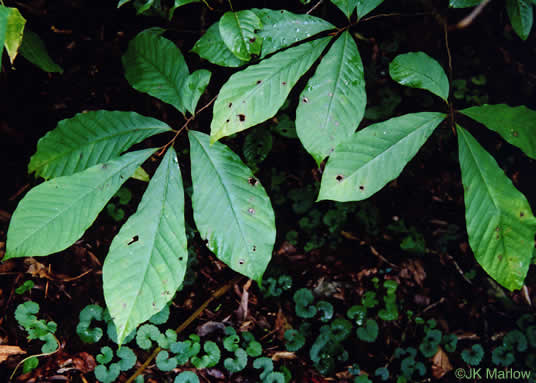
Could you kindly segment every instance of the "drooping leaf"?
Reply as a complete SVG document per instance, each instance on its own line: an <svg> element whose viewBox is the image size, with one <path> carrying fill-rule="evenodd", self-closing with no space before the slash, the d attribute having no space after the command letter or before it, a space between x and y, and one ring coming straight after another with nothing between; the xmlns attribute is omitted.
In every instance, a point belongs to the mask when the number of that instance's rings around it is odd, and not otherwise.
<svg viewBox="0 0 536 383"><path fill-rule="evenodd" d="M199 132L190 131L189 136L191 151L191 166L193 189L192 202L195 222L201 236L208 241L207 246L221 260L234 270L259 282L270 260L275 240L275 222L274 213L269 199L263 187L248 168L243 164L239 157L226 146L220 143L209 144L209 136Z"/></svg>
<svg viewBox="0 0 536 383"><path fill-rule="evenodd" d="M171 20L173 16L176 9L184 5L190 4L191 3L200 2L200 0L174 0L174 4L171 8L169 12L169 19Z"/></svg>
<svg viewBox="0 0 536 383"><path fill-rule="evenodd" d="M262 40L256 33L263 27L261 21L253 11L249 10L234 12L226 12L221 18L219 22L219 31L223 41L229 50L239 59L243 61L249 61L253 55L259 56L261 50Z"/></svg>
<svg viewBox="0 0 536 383"><path fill-rule="evenodd" d="M306 150L311 154L318 164L331 153L338 144L348 139L354 133L363 117L366 103L366 98L363 65L355 42L349 32L345 31L333 45L320 63L314 75L308 82L306 87L300 95L298 107L296 111L296 127L299 138Z"/></svg>
<svg viewBox="0 0 536 383"><path fill-rule="evenodd" d="M435 60L423 52L412 52L404 54L400 54L390 63L389 68L390 75L392 79L400 84L405 86L427 90L447 101L449 93L449 84L448 79L441 65Z"/></svg>
<svg viewBox="0 0 536 383"><path fill-rule="evenodd" d="M362 18L380 5L384 0L357 0L357 13L359 18Z"/></svg>
<svg viewBox="0 0 536 383"><path fill-rule="evenodd" d="M62 176L72 175L95 165L115 158L133 145L151 136L172 130L168 125L156 119L139 115L134 112L106 111L92 111L84 113L80 113L71 118L60 121L55 129L49 132L38 141L36 153L31 157L28 167L28 172L47 179Z"/></svg>
<svg viewBox="0 0 536 383"><path fill-rule="evenodd" d="M516 33L522 40L526 40L530 33L533 23L533 7L529 0L506 0L506 10L513 28Z"/></svg>
<svg viewBox="0 0 536 383"><path fill-rule="evenodd" d="M331 2L339 8L346 16L349 19L355 9L357 4L357 0L331 0Z"/></svg>
<svg viewBox="0 0 536 383"><path fill-rule="evenodd" d="M24 29L26 21L24 17L20 13L17 8L11 8L0 5L0 58L2 54L4 45L12 64L15 59L23 37Z"/></svg>
<svg viewBox="0 0 536 383"><path fill-rule="evenodd" d="M261 52L261 58L300 41L304 40L321 32L335 28L332 24L320 18L305 14L297 14L284 10L275 10L263 8L265 9L251 9L260 19L263 26L257 35L263 40Z"/></svg>
<svg viewBox="0 0 536 383"><path fill-rule="evenodd" d="M294 47L278 53L256 65L251 66L231 76L221 89L214 106L213 119L211 125L211 142L215 142L221 138L246 129L262 122L274 116L285 101L288 95L301 76L305 73L321 54L330 38L326 37Z"/></svg>
<svg viewBox="0 0 536 383"><path fill-rule="evenodd" d="M28 192L16 208L11 220L7 236L6 253L4 260L15 257L38 256L45 256L65 249L79 239L120 187L134 172L156 149L146 149L126 154L114 160L94 166L82 172L69 176L58 177L39 185Z"/></svg>
<svg viewBox="0 0 536 383"><path fill-rule="evenodd" d="M245 64L246 62L239 59L227 48L221 37L219 27L219 23L215 23L210 26L203 36L197 41L192 49L192 51L196 53L203 58L214 64L227 67L238 67Z"/></svg>
<svg viewBox="0 0 536 383"><path fill-rule="evenodd" d="M493 157L463 128L457 126L459 150L459 158L464 188L464 196L466 211L466 220L469 243L477 260L487 273L500 284L510 290L519 289L523 286L524 280L531 262L534 246L534 237L536 233L536 219L533 215L529 204L525 196L516 189L509 178L502 171Z"/></svg>
<svg viewBox="0 0 536 383"><path fill-rule="evenodd" d="M164 308L184 279L188 257L184 218L184 194L181 176L175 152L171 147L167 152L147 188L135 214L130 217L114 238L103 266L103 290L108 309L116 326L119 343L140 324L149 319Z"/></svg>
<svg viewBox="0 0 536 383"><path fill-rule="evenodd" d="M523 106L511 107L504 104L497 105L487 105L470 107L459 112L483 124L489 129L499 133L507 142L518 147L529 157L536 159L536 111Z"/></svg>
<svg viewBox="0 0 536 383"><path fill-rule="evenodd" d="M136 9L136 14L139 15L145 12L151 8L155 2L155 0L140 0L136 2L134 2L134 5Z"/></svg>
<svg viewBox="0 0 536 383"><path fill-rule="evenodd" d="M427 139L444 118L444 114L432 112L422 112L396 117L381 123L371 125L364 129L359 131L349 140L338 145L328 161L323 175L318 200L328 199L342 202L363 200L371 196L400 174L405 166L415 155Z"/></svg>
<svg viewBox="0 0 536 383"><path fill-rule="evenodd" d="M19 50L20 54L32 63L44 71L54 73L63 73L63 69L51 59L43 42L39 36L26 28L24 32L22 43Z"/></svg>
<svg viewBox="0 0 536 383"><path fill-rule="evenodd" d="M189 91L184 92L184 103L185 107L190 113L194 114L199 100L208 85L210 81L211 76L211 72L205 69L197 70L187 77L184 85L184 89Z"/></svg>
<svg viewBox="0 0 536 383"><path fill-rule="evenodd" d="M454 8L464 8L476 6L482 2L482 0L449 0L449 7Z"/></svg>
<svg viewBox="0 0 536 383"><path fill-rule="evenodd" d="M169 40L161 36L164 30L151 28L139 33L129 44L127 51L122 58L123 65L125 70L125 76L132 87L140 92L144 92L165 102L172 105L183 114L188 110L191 114L195 113L193 100L197 100L208 83L207 71L196 72L190 75L187 64L180 50Z"/></svg>

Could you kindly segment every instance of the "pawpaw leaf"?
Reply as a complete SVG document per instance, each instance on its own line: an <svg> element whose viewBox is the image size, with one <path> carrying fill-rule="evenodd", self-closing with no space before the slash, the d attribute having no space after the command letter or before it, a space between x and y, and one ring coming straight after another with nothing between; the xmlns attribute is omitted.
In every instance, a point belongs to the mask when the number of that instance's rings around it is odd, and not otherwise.
<svg viewBox="0 0 536 383"><path fill-rule="evenodd" d="M510 179L506 176L492 156L462 127L457 125L459 152L459 158L463 184L466 213L466 220L469 243L477 260L486 272L495 280L509 290L514 290L522 287L531 262L534 248L534 239L536 232L536 219L525 196L515 188Z"/></svg>
<svg viewBox="0 0 536 383"><path fill-rule="evenodd" d="M208 136L199 132L189 131L193 192L192 200L195 222L201 236L208 241L207 246L221 260L234 270L259 282L270 260L275 240L275 222L274 213L269 198L260 183L253 175L250 169L245 166L238 156L226 146L220 143L210 144Z"/></svg>
<svg viewBox="0 0 536 383"><path fill-rule="evenodd" d="M184 194L181 176L175 151L171 147L167 152L147 188L135 214L130 217L113 240L103 267L103 286L106 303L117 329L119 343L135 328L163 309L181 284L184 278L188 257L184 218Z"/></svg>

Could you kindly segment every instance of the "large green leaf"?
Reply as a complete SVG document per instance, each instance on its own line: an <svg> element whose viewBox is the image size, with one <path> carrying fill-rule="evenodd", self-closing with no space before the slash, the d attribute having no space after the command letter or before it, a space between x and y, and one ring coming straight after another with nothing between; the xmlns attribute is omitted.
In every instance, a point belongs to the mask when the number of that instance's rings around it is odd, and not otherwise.
<svg viewBox="0 0 536 383"><path fill-rule="evenodd" d="M157 169L146 190L135 214L130 217L113 239L103 267L103 286L106 303L117 330L119 343L140 324L163 309L184 280L188 257L184 218L184 194L181 176L175 151L170 147Z"/></svg>
<svg viewBox="0 0 536 383"><path fill-rule="evenodd" d="M482 2L482 0L449 0L449 7L454 8L464 8L476 6Z"/></svg>
<svg viewBox="0 0 536 383"><path fill-rule="evenodd" d="M518 147L529 157L536 159L536 111L523 106L511 107L503 103L498 105L487 105L471 107L460 111L460 112L477 121L483 124L489 129L499 133L507 142Z"/></svg>
<svg viewBox="0 0 536 383"><path fill-rule="evenodd" d="M134 172L156 149L147 149L126 154L117 159L92 167L82 172L69 176L58 177L37 186L28 192L16 208L11 220L7 236L6 253L4 260L16 257L43 256L64 250L80 238L120 187Z"/></svg>
<svg viewBox="0 0 536 383"><path fill-rule="evenodd" d="M36 175L48 179L59 176L66 176L79 172L97 164L105 162L118 156L132 146L151 136L172 130L168 125L156 119L139 115L134 112L106 111L92 111L78 114L71 118L60 121L55 129L49 132L38 141L36 153L32 156L28 167L28 173L35 171Z"/></svg>
<svg viewBox="0 0 536 383"><path fill-rule="evenodd" d="M207 245L216 256L234 270L259 282L271 258L276 233L274 213L269 198L261 184L253 175L250 169L242 163L239 157L226 146L220 143L210 144L208 135L190 130L189 135L191 151L191 168L193 188L192 202L195 222L201 236L208 241Z"/></svg>
<svg viewBox="0 0 536 383"><path fill-rule="evenodd" d="M314 75L310 80L300 96L300 100L296 113L296 123L297 133L304 147L314 158L318 164L333 151L337 144L346 140L354 133L363 117L366 104L366 98L363 65L355 41L349 32L345 31L332 46L320 63Z"/></svg>
<svg viewBox="0 0 536 383"><path fill-rule="evenodd" d="M180 50L168 39L161 37L163 30L156 28L152 28L140 32L129 44L127 51L122 58L123 65L125 69L125 76L132 87L141 92L147 93L173 106L183 114L187 109L191 114L195 113L188 101L192 99L192 88L185 84L191 84L193 80L188 80L188 76L201 77L195 73L190 76L186 62ZM194 89L197 94L199 86Z"/></svg>
<svg viewBox="0 0 536 383"><path fill-rule="evenodd" d="M357 201L368 198L385 186L388 182L398 177L407 163L413 158L420 148L444 118L444 114L432 112L422 112L396 117L381 123L371 125L359 131L349 140L338 145L328 161L323 175L318 200Z"/></svg>
<svg viewBox="0 0 536 383"><path fill-rule="evenodd" d="M3 48L5 45L11 64L15 60L21 43L23 38L24 29L26 21L17 8L11 8L0 5L0 58L3 52Z"/></svg>
<svg viewBox="0 0 536 383"><path fill-rule="evenodd" d="M229 50L239 59L245 61L249 61L253 55L259 56L261 50L262 40L256 33L263 27L261 21L257 15L250 10L244 10L236 12L226 12L221 18L219 22L219 30L223 41Z"/></svg>
<svg viewBox="0 0 536 383"><path fill-rule="evenodd" d="M201 57L209 61L214 64L227 67L237 67L245 64L246 62L239 59L229 50L223 41L220 34L219 23L215 23L209 27L209 28L201 38L197 41L192 49L192 51L196 53Z"/></svg>
<svg viewBox="0 0 536 383"><path fill-rule="evenodd" d="M214 106L213 117L211 125L211 141L214 142L221 138L246 129L273 117L284 103L288 95L301 76L305 73L321 54L331 37L326 37L297 46L278 53L256 65L251 66L231 76L221 89Z"/></svg>
<svg viewBox="0 0 536 383"><path fill-rule="evenodd" d="M356 7L357 4L357 0L331 0L331 2L335 5L345 14L347 18L351 18L350 17Z"/></svg>
<svg viewBox="0 0 536 383"><path fill-rule="evenodd" d="M300 41L304 40L321 32L335 28L332 24L320 18L305 14L295 14L285 10L257 9L251 9L260 19L263 26L258 34L263 41L261 52L261 58Z"/></svg>
<svg viewBox="0 0 536 383"><path fill-rule="evenodd" d="M403 85L414 88L418 88L427 90L447 101L449 93L449 81L441 65L435 60L423 52L410 52L410 53L398 55L390 64L389 69L390 74L393 80Z"/></svg>
<svg viewBox="0 0 536 383"><path fill-rule="evenodd" d="M457 125L459 152L459 157L463 183L466 212L466 220L469 243L477 260L487 273L499 283L510 290L521 289L530 264L534 249L534 239L536 232L536 219L533 215L529 204L524 195L517 190L509 179L500 168L495 160L469 133Z"/></svg>
<svg viewBox="0 0 536 383"><path fill-rule="evenodd" d="M19 50L21 55L29 61L41 69L47 72L52 72L63 73L63 69L51 59L43 42L37 34L27 29L24 32L23 40Z"/></svg>
<svg viewBox="0 0 536 383"><path fill-rule="evenodd" d="M360 19L366 15L379 6L384 0L357 0L357 13Z"/></svg>
<svg viewBox="0 0 536 383"><path fill-rule="evenodd" d="M531 3L527 0L506 0L506 7L507 13L511 22L513 29L522 40L526 40L530 33L533 23L533 8Z"/></svg>

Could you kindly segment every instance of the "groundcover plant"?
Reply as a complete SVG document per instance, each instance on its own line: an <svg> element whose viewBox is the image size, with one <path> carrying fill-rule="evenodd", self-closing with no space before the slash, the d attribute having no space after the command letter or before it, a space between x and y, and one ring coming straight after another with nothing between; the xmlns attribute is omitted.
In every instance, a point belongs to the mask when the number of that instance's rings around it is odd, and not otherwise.
<svg viewBox="0 0 536 383"><path fill-rule="evenodd" d="M296 136L322 172L318 201L359 201L369 198L398 176L440 125L457 137L459 162L464 193L466 226L470 246L478 263L496 282L510 290L521 289L533 257L536 220L527 199L513 184L495 160L463 125L470 118L536 160L536 111L524 106L478 104L457 111L451 99L452 62L440 63L425 52L400 52L389 65L390 79L404 86L424 90L442 99L443 110L406 113L361 128L367 104L365 69L359 51L359 23L385 14L374 14L378 5L390 10L382 0L330 1L334 11L340 10L349 23L337 25L310 13L297 14L283 9L252 8L234 9L232 3L191 48L196 55L218 67L235 68L211 102L199 107L199 101L213 77L208 69L190 70L182 52L159 25L143 29L131 40L121 59L128 84L133 88L174 107L185 118L182 127L176 129L159 120L130 111L85 111L59 122L56 128L40 139L27 171L44 180L24 195L10 220L4 259L45 256L65 250L79 240L128 179L133 177L148 182L136 211L130 215L113 240L103 266L103 288L106 305L116 329L119 344L140 325L164 309L184 281L188 259L185 217L185 189L176 151L188 150L190 175L193 188L191 203L196 229L214 255L233 270L261 284L272 255L276 238L275 214L268 194L250 167L222 139L260 125L276 115L294 92ZM18 51L47 72L61 72L35 37L24 30L24 19L16 8L0 7L0 45L5 47L12 63ZM506 0L506 11L515 33L525 41L531 32L534 0ZM150 12L170 17L191 1L176 1L172 7L158 1L121 1L118 6L135 6L139 14ZM210 134L188 128L194 119L211 108ZM475 7L469 15L476 18L488 2L451 0L446 6L453 8ZM170 136L165 146L140 149L140 143L161 134ZM150 159L159 161L155 172L150 177L142 166ZM180 134L187 135L189 148L178 145ZM265 147L262 134L252 142ZM25 46L26 35L35 48Z"/></svg>

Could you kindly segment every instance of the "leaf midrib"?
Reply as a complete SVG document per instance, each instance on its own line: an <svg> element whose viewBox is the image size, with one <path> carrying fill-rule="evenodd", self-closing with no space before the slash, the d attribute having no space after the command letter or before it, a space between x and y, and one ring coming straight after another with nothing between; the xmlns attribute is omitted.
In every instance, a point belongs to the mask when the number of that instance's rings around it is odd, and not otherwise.
<svg viewBox="0 0 536 383"><path fill-rule="evenodd" d="M328 110L325 116L324 122L322 124L322 128L325 129L329 126L328 122L331 116L331 111L333 107L335 100L335 96L339 90L339 86L342 76L341 71L342 73L343 62L345 58L346 54L346 50L348 39L348 35L344 33L344 43L340 60L337 70L337 78L334 87L332 88L333 96L329 100L328 106ZM333 130L337 131L336 126ZM335 141L334 137L331 141Z"/></svg>
<svg viewBox="0 0 536 383"><path fill-rule="evenodd" d="M409 138L418 133L421 133L421 130L427 129L423 126L433 123L433 120L425 122L414 130L409 134L404 136L399 140L382 151L371 159L367 161L361 166L354 171L344 180L342 182L349 180L354 176L360 171L365 168L372 166L373 163L377 161L386 154L409 139ZM434 128L434 131L437 126L437 124ZM445 117L441 117L442 120Z"/></svg>
<svg viewBox="0 0 536 383"><path fill-rule="evenodd" d="M205 148L202 142L194 135L199 144L206 156L209 160L217 175L226 193L225 194L230 204L233 215L238 225L242 239L245 244L249 244L243 230L241 222L238 218L233 201L230 196L231 194L228 189L227 185L224 181L223 177L218 170L218 168L212 159L212 158L208 152ZM231 256L230 260L231 262L233 254L230 254ZM250 250L247 250L248 255Z"/></svg>
<svg viewBox="0 0 536 383"><path fill-rule="evenodd" d="M291 71L287 68L294 65L298 62L304 60L305 55L292 55L292 60L289 60L286 65L278 65L278 70L271 73L271 75L263 79L260 84L256 84L248 91L239 97L237 100L233 102L233 107L227 109L230 109L228 114L226 115L227 117L236 114L236 112L241 111L235 105L241 106L242 103L238 101L253 98L256 93L261 89L265 87L267 83L271 82L274 77L285 71ZM320 44L312 47L307 53L307 57L310 57L312 53L314 53ZM273 56L268 59L260 64L257 65L265 64L268 60L272 60L272 59L277 56ZM296 84L288 84L290 90L295 85ZM309 43L305 43L295 48L297 48ZM249 68L255 68L253 66ZM319 41L319 39L315 41Z"/></svg>
<svg viewBox="0 0 536 383"><path fill-rule="evenodd" d="M149 267L151 259L152 259L155 246L156 238L158 230L161 226L162 220L164 216L164 207L166 204L170 183L169 184L170 175L169 166L169 162L166 167L165 179L165 183L163 195L160 211L158 214L158 221L152 234L154 234L150 237L151 245L148 252L147 251L148 256L145 256L146 259L143 278L140 279L139 288L136 289L136 296L130 306L129 314L125 323L123 330L124 333L126 329L134 307L140 295L141 290L143 289L143 285L147 278L146 278ZM146 208L145 206L144 209L139 211L140 215ZM152 209L151 205L147 205ZM137 210L136 215L139 214ZM118 334L118 340L120 337Z"/></svg>
<svg viewBox="0 0 536 383"><path fill-rule="evenodd" d="M35 168L36 172L59 158L66 157L70 154L78 150L84 149L92 145L100 143L108 140L112 141L114 138L122 136L133 132L129 131L117 132L117 133L106 136L100 137L97 139L81 146L77 148L70 148L70 150L66 150L44 162L41 162L39 166ZM137 131L148 130L157 130L162 128L154 127L148 127L146 128L133 128ZM52 177L48 175L48 179L57 177L59 176ZM162 131L162 133L170 130L168 129ZM81 123L82 126L86 124Z"/></svg>
<svg viewBox="0 0 536 383"><path fill-rule="evenodd" d="M52 222L59 216L64 214L66 211L70 210L72 206L77 206L78 202L83 200L89 195L95 192L99 187L107 182L121 172L121 171L130 166L135 162L139 160L137 157L133 159L121 167L115 172L108 177L103 180L99 183L95 185L95 187L89 190L85 193L79 194L77 199L71 200L74 203L67 205L62 205L64 209L60 209L58 213L53 216L48 220L30 233L21 241L14 247L17 248L29 238L35 235L43 230L43 228L47 226ZM46 182L55 182L53 180Z"/></svg>
<svg viewBox="0 0 536 383"><path fill-rule="evenodd" d="M171 79L167 77L163 71L145 55L146 49L135 49L139 57L140 57L156 70L165 81L172 90L173 90L177 97L176 106L174 102L173 105L182 113L184 113L181 107L183 107L182 102L182 98L179 91L179 84L181 88L186 79L189 75L187 70L183 80L179 79L176 88ZM170 41L172 49L176 47ZM152 42L146 41L150 44ZM150 88L149 91L153 91ZM160 39L161 37L157 38Z"/></svg>

